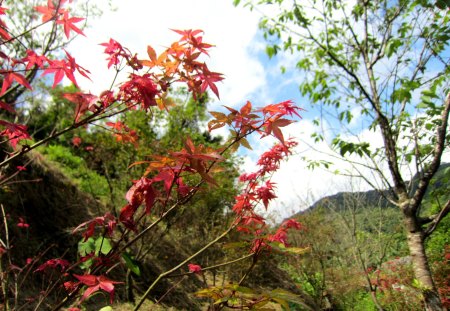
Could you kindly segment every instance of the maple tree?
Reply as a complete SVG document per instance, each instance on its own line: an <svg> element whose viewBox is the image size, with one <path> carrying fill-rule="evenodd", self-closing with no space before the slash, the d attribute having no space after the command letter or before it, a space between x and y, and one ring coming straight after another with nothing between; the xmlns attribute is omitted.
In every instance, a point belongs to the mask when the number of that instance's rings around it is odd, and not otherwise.
<svg viewBox="0 0 450 311"><path fill-rule="evenodd" d="M12 248L8 236L7 216L2 206L6 243L2 238L1 255L9 258L2 280L1 284L5 309L10 309L9 282L11 274L18 284L18 276L22 275L25 281L30 273L44 274L49 283L36 300L36 310L53 292L65 289L65 295L50 308L56 310L69 306L75 311L96 292L107 292L112 304L116 286L124 283L109 276L116 267L116 262L137 274L140 273L128 251L162 222L174 211L178 210L206 187L218 186L215 176L215 168L225 160L224 155L240 146L251 148L247 138L253 134L259 134L261 138L272 135L279 143L262 155L257 172L241 175L240 180L244 185L233 207L233 221L218 235L171 269L159 275L147 289L134 308L138 310L161 279L181 270L200 275L205 271L252 257L253 262L238 284L244 282L260 256L272 251L300 253L305 250L289 247L287 237L288 229L301 229L301 225L293 220L286 221L273 233L263 217L256 210L261 204L266 210L276 195L276 186L270 178L278 170L281 161L291 153L297 143L284 137L281 129L293 122L291 117L299 115L300 108L290 101L255 109L249 101L240 109L225 107L230 113L211 112L214 118L207 124L210 130L226 126L231 128L232 137L223 146L213 147L196 143L189 137L184 138L181 148L132 165L146 168L125 194L126 203L117 215L110 213L94 217L76 227L71 233L83 235L78 247L78 260L72 262L62 257L48 259L35 268L46 252L29 259L22 268L11 263ZM105 66L119 74L128 69L128 78L97 95L79 90L62 94L62 98L73 103L74 121L64 128L53 131L41 139L34 140L28 132L27 125L14 116L20 115L16 105L16 100L34 88L33 82L36 78L45 79L50 76L53 89L66 80L77 86L77 76L90 79L90 71L78 64L73 56L65 50L57 57L49 54L51 43L39 50L27 47L23 56L0 52L0 77L2 85L0 95L2 151L0 185L8 181L9 165L31 151L67 133L90 126L102 126L109 130L119 142L137 147L139 143L138 133L123 122L112 118L128 111L140 110L147 113L155 109L166 111L172 107L167 95L173 85L184 84L195 99L201 98L202 94L209 90L219 98L218 82L223 80L222 74L210 70L202 58L213 46L203 41L203 30L174 30L181 37L158 56L151 46L147 47L148 59L142 59L114 39L101 44L107 57ZM70 0L48 1L33 8L34 12L41 15L40 23L30 25L25 33L18 33L0 18L0 45L11 51L15 43L28 33L36 31L45 25L51 25L53 37L58 29L70 40L74 34L84 35L80 24L85 19L72 15ZM227 236L230 232L241 232L249 255L210 267L203 267L193 263L197 257ZM274 292L259 299L257 303L272 301L285 304L298 298L289 292ZM247 308L255 305L254 301L244 301L240 306L231 301L239 290L229 293L229 299L219 298L218 305ZM25 218L19 218L18 227L25 230L31 229ZM76 149L84 143L79 136L74 136L71 141ZM28 168L26 163L17 167L15 175ZM0 16L7 16L9 9L0 6ZM202 295L218 300L207 288ZM16 288L13 308L17 308L19 292Z"/></svg>

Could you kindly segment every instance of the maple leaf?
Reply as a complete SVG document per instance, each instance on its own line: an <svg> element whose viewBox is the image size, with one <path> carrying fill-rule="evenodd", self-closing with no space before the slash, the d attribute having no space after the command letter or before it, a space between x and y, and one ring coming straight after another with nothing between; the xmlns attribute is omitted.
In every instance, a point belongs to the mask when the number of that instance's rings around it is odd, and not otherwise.
<svg viewBox="0 0 450 311"><path fill-rule="evenodd" d="M188 29L190 30L184 30L170 29L173 31L183 36L182 37L180 40L181 41L186 41L190 40L193 36L199 35L197 34L203 33L203 31L198 29L196 30Z"/></svg>
<svg viewBox="0 0 450 311"><path fill-rule="evenodd" d="M80 303L99 290L102 290L110 294L110 303L113 304L114 294L114 284L120 284L124 283L115 281L109 279L104 276L86 275L81 275L73 274L73 276L77 278L81 283L87 286L87 288L84 293L80 300Z"/></svg>
<svg viewBox="0 0 450 311"><path fill-rule="evenodd" d="M43 271L49 268L55 268L60 267L61 271L62 271L66 270L69 266L70 265L69 261L68 261L64 259L58 258L56 259L51 259L47 261L43 264L38 267L34 272L38 272Z"/></svg>
<svg viewBox="0 0 450 311"><path fill-rule="evenodd" d="M11 145L14 149L16 148L17 144L20 140L29 139L30 137L28 133L27 132L27 127L24 125L11 123L3 120L0 120L0 125L5 126L4 130L0 132L0 136L7 136Z"/></svg>
<svg viewBox="0 0 450 311"><path fill-rule="evenodd" d="M113 128L114 130L119 131L123 131L121 130L125 129L126 125L122 122L120 121L116 121L118 122L106 122L106 125Z"/></svg>
<svg viewBox="0 0 450 311"><path fill-rule="evenodd" d="M89 76L86 74L90 72L82 67L78 65L73 57L66 51L65 52L67 56L67 60L47 60L49 64L48 68L44 70L43 75L50 74L54 74L54 82L52 87L55 88L57 84L59 84L65 76L71 81L78 87L78 85L74 75L75 71L77 71L83 76L89 79Z"/></svg>
<svg viewBox="0 0 450 311"><path fill-rule="evenodd" d="M128 191L126 195L126 198L130 205L136 208L140 206L144 201L146 205L146 213L150 213L152 207L155 201L157 194L152 185L154 180L143 177L136 182ZM130 217L125 217L128 218Z"/></svg>
<svg viewBox="0 0 450 311"><path fill-rule="evenodd" d="M46 56L42 55L38 55L35 51L31 50L26 50L27 56L22 59L22 61L27 63L26 68L26 70L29 70L35 67L36 66L39 68L43 68L45 62L48 62L48 60Z"/></svg>
<svg viewBox="0 0 450 311"><path fill-rule="evenodd" d="M44 23L50 20L54 19L60 14L64 13L66 10L59 8L58 12L54 4L53 0L48 0L47 2L47 6L36 6L35 5L34 10L44 15L42 17L42 22ZM66 1L67 0L61 0L59 3L59 7L61 7Z"/></svg>
<svg viewBox="0 0 450 311"><path fill-rule="evenodd" d="M6 25L4 21L0 20L0 35L3 39L8 40L12 39L11 38L11 37L7 30L8 28ZM0 15L5 15L8 9L0 6Z"/></svg>
<svg viewBox="0 0 450 311"><path fill-rule="evenodd" d="M202 267L200 265L194 264L188 264L188 268L191 273L200 274L201 274L202 270Z"/></svg>
<svg viewBox="0 0 450 311"><path fill-rule="evenodd" d="M290 100L286 101L284 101L280 103L268 105L256 111L264 112L262 113L272 116L278 115L278 117L281 117L287 115L291 116L295 115L301 118L300 113L299 115L298 111L302 111L303 109L297 106Z"/></svg>
<svg viewBox="0 0 450 311"><path fill-rule="evenodd" d="M15 114L16 112L13 107L12 107L6 103L2 101L0 101L0 108L4 109L10 112Z"/></svg>
<svg viewBox="0 0 450 311"><path fill-rule="evenodd" d="M72 232L72 234L76 233L77 232L82 228L86 227L87 225L87 230L82 234L85 238L85 240L83 241L87 241L89 237L93 236L95 231L95 227L97 226L101 226L106 229L106 233L110 236L111 236L115 227L117 223L117 222L114 216L107 212L104 216L100 216L85 222L77 226Z"/></svg>
<svg viewBox="0 0 450 311"><path fill-rule="evenodd" d="M106 59L109 61L107 65L108 69L113 65L118 65L120 61L119 57L130 58L131 54L124 49L121 44L114 40L114 39L110 38L109 42L105 43L101 43L100 45L105 47L104 53L109 55L110 56Z"/></svg>
<svg viewBox="0 0 450 311"><path fill-rule="evenodd" d="M94 95L78 92L73 93L66 93L62 96L76 105L75 114L75 122L78 122L79 118L83 115L88 111L95 112L101 107L98 104L98 97Z"/></svg>
<svg viewBox="0 0 450 311"><path fill-rule="evenodd" d="M5 40L9 40L11 39L11 35L8 33L6 24L1 20L0 21L0 36Z"/></svg>
<svg viewBox="0 0 450 311"><path fill-rule="evenodd" d="M285 119L269 119L265 124L265 132L266 134L262 136L270 135L271 133L283 144L285 143L282 131L281 132L280 127L284 127L294 122L293 121Z"/></svg>
<svg viewBox="0 0 450 311"><path fill-rule="evenodd" d="M163 181L164 183L164 187L167 195L169 194L176 177L174 171L172 170L165 169L161 170L159 174L155 177L152 179L156 182Z"/></svg>
<svg viewBox="0 0 450 311"><path fill-rule="evenodd" d="M8 89L12 84L14 81L31 90L32 90L32 87L24 76L16 72L10 71L5 72L0 70L0 74L4 75L2 87L0 92L0 96L2 96Z"/></svg>
<svg viewBox="0 0 450 311"><path fill-rule="evenodd" d="M257 190L256 188L256 192L258 196L263 202L264 205L267 211L269 201L277 197L273 191L274 185L275 184L269 181L266 181L265 186L260 186Z"/></svg>
<svg viewBox="0 0 450 311"><path fill-rule="evenodd" d="M287 228L287 229L292 228L293 228L297 230L301 230L302 228L302 226L297 220L293 219L289 219L285 221L284 221L282 225L283 226Z"/></svg>
<svg viewBox="0 0 450 311"><path fill-rule="evenodd" d="M277 242L281 243L285 246L287 247L288 246L287 239L287 231L282 228L281 228L277 230L277 231L274 235L270 235L268 236L268 240L272 242Z"/></svg>
<svg viewBox="0 0 450 311"><path fill-rule="evenodd" d="M90 79L88 75L86 74L91 73L86 69L76 63L75 58L73 58L65 49L64 51L67 57L67 65L65 69L66 76L76 85L77 85L75 78L72 74L76 71L75 70L83 76L89 79Z"/></svg>
<svg viewBox="0 0 450 311"><path fill-rule="evenodd" d="M131 79L120 86L120 90L119 97L130 104L137 103L141 103L144 110L146 110L152 106L157 106L155 98L159 93L156 85L151 78L150 74L145 74L141 76L134 74L130 74Z"/></svg>
<svg viewBox="0 0 450 311"><path fill-rule="evenodd" d="M52 86L54 88L61 82L65 75L65 73L64 69L67 65L67 62L64 60L48 60L49 64L49 68L45 69L42 75L53 74L54 74L54 82Z"/></svg>
<svg viewBox="0 0 450 311"><path fill-rule="evenodd" d="M26 222L22 217L19 217L19 222L17 224L18 227L23 228L29 228L29 224L27 223Z"/></svg>
<svg viewBox="0 0 450 311"><path fill-rule="evenodd" d="M216 82L221 81L224 79L220 73L214 72L209 71L209 70L205 63L204 62L201 73L198 74L198 78L202 81L201 88L201 92L205 92L205 90L209 87L217 97L218 98L220 98L218 89L216 85Z"/></svg>
<svg viewBox="0 0 450 311"><path fill-rule="evenodd" d="M72 138L72 143L75 147L79 147L82 142L82 139L80 137L76 136Z"/></svg>
<svg viewBox="0 0 450 311"><path fill-rule="evenodd" d="M81 35L85 36L83 32L77 27L73 24L84 20L84 18L74 17L69 18L68 13L68 11L64 11L64 13L62 19L56 21L57 24L59 24L63 25L65 34L68 40L70 37L70 31L72 30Z"/></svg>
<svg viewBox="0 0 450 311"><path fill-rule="evenodd" d="M148 47L147 45L147 53L149 57L149 60L140 60L140 63L144 66L146 66L152 68L158 66L164 66L164 63L167 59L167 52L163 52L158 58L154 49L149 45Z"/></svg>
<svg viewBox="0 0 450 311"><path fill-rule="evenodd" d="M209 56L207 49L208 49L214 46L213 45L206 43L203 42L203 37L199 36L195 37L192 37L192 46L198 50L202 53Z"/></svg>
<svg viewBox="0 0 450 311"><path fill-rule="evenodd" d="M127 204L121 209L119 217L119 221L124 224L125 227L131 230L136 231L136 226L133 218L138 206L134 206L130 204Z"/></svg>

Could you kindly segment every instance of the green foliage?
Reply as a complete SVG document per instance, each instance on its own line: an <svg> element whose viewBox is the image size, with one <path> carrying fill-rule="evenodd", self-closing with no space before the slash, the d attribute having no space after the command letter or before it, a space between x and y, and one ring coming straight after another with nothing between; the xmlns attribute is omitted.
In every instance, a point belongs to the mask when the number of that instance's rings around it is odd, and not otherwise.
<svg viewBox="0 0 450 311"><path fill-rule="evenodd" d="M449 183L441 183L440 192L447 194L447 198L439 197L436 202L424 201L423 196L429 186L429 182L439 166L443 151L448 151L450 137L445 128L440 127L448 121L448 99L449 83L448 48L450 44L450 12L445 1L424 0L412 1L397 0L351 1L321 0L307 4L301 1L248 0L249 7L264 6L272 14L262 17L260 25L268 42L266 51L270 58L282 52L291 53L297 57L296 69L303 75L299 88L302 95L308 98L313 107L320 104L320 119L314 123L318 127L312 138L317 142L329 144L334 157L347 161L347 167L335 169L361 178L381 191L401 208L395 210L377 208L373 211L350 208L333 213L341 222L341 228L337 226L333 235L319 237L310 242L317 244L310 253L323 265L314 265L310 259L308 275L311 279L319 270L329 280L326 276L339 274L341 283L352 282L352 286L342 288L333 282L332 289L344 298L347 290L352 289L352 295L356 293L357 282L369 288L374 288L367 279L366 267L380 267L385 260L405 252L405 236L400 231L400 215L409 223L419 224L423 220L442 211L448 199ZM418 258L427 254L412 257L417 278L433 287L429 266ZM383 302L396 308L407 304L406 294L386 291ZM436 239L428 243L429 250L443 246L447 241L438 229ZM332 165L316 157L309 160L310 167L324 166L333 170ZM407 233L426 231L431 228L425 224L407 228ZM418 171L417 182L406 182L414 177L404 173ZM332 260L344 263L340 270L333 268ZM339 237L333 246L322 241ZM333 254L333 260L323 257L324 252ZM345 256L347 252L353 255L353 261ZM325 234L314 227L314 234ZM376 135L382 144L374 143ZM345 269L345 265L353 267L354 271ZM411 302L411 308L415 308L416 300ZM445 219L442 227L448 231ZM399 253L393 245L402 247ZM359 268L360 276L353 274ZM433 289L433 296L437 298L437 292ZM392 234L399 243L393 242ZM304 262L296 265L303 267ZM411 250L418 249L410 245ZM315 225L324 226L323 222ZM352 274L352 279L345 278Z"/></svg>
<svg viewBox="0 0 450 311"><path fill-rule="evenodd" d="M73 154L70 148L59 145L52 145L45 148L41 148L41 152L58 165L67 176L71 178L75 183L79 185L81 190L92 195L96 198L105 198L109 192L108 184L105 178L94 171L88 169L87 165L84 159Z"/></svg>

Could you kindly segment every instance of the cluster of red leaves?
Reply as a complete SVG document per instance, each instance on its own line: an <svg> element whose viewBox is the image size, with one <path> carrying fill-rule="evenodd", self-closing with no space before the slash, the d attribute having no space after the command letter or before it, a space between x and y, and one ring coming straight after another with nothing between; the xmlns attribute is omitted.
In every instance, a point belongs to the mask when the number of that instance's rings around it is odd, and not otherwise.
<svg viewBox="0 0 450 311"><path fill-rule="evenodd" d="M75 232L81 231L82 228L86 228L83 234L85 241L90 237L94 235L96 227L102 227L107 236L112 236L114 230L117 224L115 217L109 213L107 213L103 216L100 216L85 222L81 224L74 229L72 233L77 233Z"/></svg>
<svg viewBox="0 0 450 311"><path fill-rule="evenodd" d="M147 47L148 60L141 60L140 62L143 66L151 68L158 68L160 73L155 75L162 90L165 91L170 84L176 82L184 82L195 97L199 94L205 92L208 88L212 90L215 95L219 98L219 92L216 83L223 80L222 74L210 71L206 64L200 60L202 54L208 55L208 51L213 45L203 42L203 31L199 30L173 30L181 36L180 40L174 43L162 53L158 56L155 51L151 46Z"/></svg>
<svg viewBox="0 0 450 311"><path fill-rule="evenodd" d="M80 303L86 299L94 293L100 290L102 290L110 294L110 303L113 303L115 289L114 284L120 284L124 283L111 280L104 276L97 276L88 274L80 275L74 274L73 276L79 280L79 282L74 282L70 281L63 283L67 291L70 292L74 291L80 284L84 285L87 287L82 296L79 302Z"/></svg>
<svg viewBox="0 0 450 311"><path fill-rule="evenodd" d="M295 147L297 143L289 140L276 145L262 155L258 162L259 170L255 172L247 174L243 174L239 177L239 181L247 183L244 192L236 197L236 202L233 207L233 211L239 216L239 224L236 230L249 234L253 234L254 238L252 249L253 252L257 252L268 246L270 242L277 242L287 246L287 230L292 228L298 230L302 227L296 220L292 219L285 221L277 230L274 234L266 234L267 226L263 217L256 212L256 208L260 202L267 209L270 201L276 198L274 182L265 179L277 171L282 160L291 153L291 149Z"/></svg>
<svg viewBox="0 0 450 311"><path fill-rule="evenodd" d="M14 149L17 145L20 140L29 139L30 137L28 133L27 132L27 128L25 125L12 123L2 120L0 120L0 126L4 126L4 130L0 132L0 136L6 136Z"/></svg>
<svg viewBox="0 0 450 311"><path fill-rule="evenodd" d="M64 6L67 0L62 0L58 1L56 7L53 0L48 0L47 5L43 6L36 6L34 9L42 15L42 22L45 23L55 19L56 24L63 25L65 34L68 40L70 37L70 32L73 31L79 34L84 35L84 34L77 26L73 25L84 20L84 18L74 17L69 17L69 10L64 8Z"/></svg>
<svg viewBox="0 0 450 311"><path fill-rule="evenodd" d="M134 221L134 217L137 210L141 205L145 205L144 213L149 215L155 203L159 201L163 204L170 198L173 190L179 197L184 197L189 194L193 187L187 186L183 181L183 174L199 174L205 182L215 185L217 184L208 171L212 162L222 161L223 157L215 150L207 148L202 145L195 146L191 139L187 138L185 146L181 151L173 152L168 157L158 157L153 161L142 161L134 164L149 164L145 175L148 175L153 169L158 172L151 178L143 177L135 183L127 192L126 197L128 204L121 209L119 219L126 227L132 230L136 230L136 225ZM159 188L164 189L164 196L159 189ZM161 183L163 186L156 186Z"/></svg>
<svg viewBox="0 0 450 311"><path fill-rule="evenodd" d="M115 136L117 142L132 143L137 148L137 144L138 136L136 131L131 129L126 125L123 123L119 121L116 122L106 122L106 125L112 128L114 132L114 136Z"/></svg>
<svg viewBox="0 0 450 311"><path fill-rule="evenodd" d="M48 260L44 263L39 266L34 272L42 272L47 270L48 269L54 269L58 267L59 267L61 271L65 271L70 265L70 264L67 260L59 258L55 259L52 259Z"/></svg>
<svg viewBox="0 0 450 311"><path fill-rule="evenodd" d="M291 117L296 116L300 117L299 113L302 109L294 104L292 101L284 101L284 102L269 105L260 109L253 109L251 102L248 102L239 110L228 107L224 107L230 111L228 115L221 112L210 112L214 118L207 124L210 131L227 125L233 127L237 136L244 138L249 132L258 131L261 135L261 137L272 135L276 138L283 144L285 143L284 137L280 128L288 125L295 121L286 119L287 115ZM241 144L246 145L249 143L244 140Z"/></svg>
<svg viewBox="0 0 450 311"><path fill-rule="evenodd" d="M148 60L143 60L113 39L101 44L105 49L109 68L114 67L118 72L126 66L132 70L127 81L119 85L117 91L108 90L97 96L89 93L75 92L62 96L75 104L74 122L81 126L84 116L110 111L123 104L126 109L138 109L147 110L155 106L166 108L164 101L167 90L173 83L184 83L195 97L209 89L219 98L219 92L216 84L223 79L222 74L210 70L202 59L213 45L203 42L202 30L173 30L182 37L159 55L151 46L147 47ZM293 141L284 139L281 128L293 122L285 117L299 116L299 108L289 101L258 109L254 109L249 101L239 110L227 107L229 114L213 112L214 119L209 124L210 131L228 124L234 129L235 139L232 144L250 146L244 137L256 131L263 136L273 136L281 142L263 155L258 163L260 168L257 172L242 175L240 181L247 183L243 193L236 197L235 212L239 231L254 234L253 252L257 252L272 241L287 245L287 229L300 229L300 224L293 220L283 223L274 234L265 233L265 219L256 213L255 208L261 204L267 209L269 204L276 197L274 184L269 178L279 167L281 161L297 145ZM188 137L182 150L160 157L155 157L155 161L143 161L137 164L149 164L143 177L133 183L126 195L127 203L122 209L117 219L110 214L95 218L79 225L73 232L83 231L84 241L98 233L112 237L115 229L119 222L129 230L138 230L135 221L138 208L145 205L142 215L150 214L157 203L166 206L167 202L183 200L194 193L195 188L184 183L185 175L197 174L206 183L217 185L210 171L214 163L224 160L221 154L222 150L214 150L195 144ZM11 88L19 86L32 90L26 73L34 70L41 71L42 75L53 74L53 88L65 77L77 86L76 73L88 78L89 71L77 64L74 58L65 50L65 59L51 59L30 49L22 59L13 59L0 52L2 84L0 92L0 99L5 97ZM65 35L68 39L72 31L84 35L76 25L84 19L70 16L69 10L64 7L68 0L53 1L48 0L47 5L35 6L35 10L42 15L42 23L52 22L63 27ZM109 293L112 301L114 293L114 285L119 283L99 274L100 268L90 274L81 275L73 274L77 281L64 282L65 289L71 293L85 287L80 303L99 290ZM8 139L15 149L20 140L29 138L25 126L0 120L0 126L4 127L0 134ZM106 122L118 140L135 144L137 140L136 133L121 122ZM68 276L69 263L62 259L50 259L37 268L36 272L58 268ZM5 23L0 20L0 36L5 40L13 40ZM98 258L96 267L106 267L112 259L104 257ZM203 270L198 264L188 264L189 271L199 274ZM15 114L14 108L7 103L0 101L0 108ZM73 140L73 146L80 146L82 140L77 136ZM0 7L0 16L5 14L7 9ZM94 252L81 260L96 257ZM27 227L26 223L21 220L22 227ZM122 107L110 115L120 112Z"/></svg>
<svg viewBox="0 0 450 311"><path fill-rule="evenodd" d="M39 55L36 51L28 50L25 57L18 59L12 58L4 53L0 53L0 72L1 80L0 99L4 97L10 89L18 85L33 90L26 73L36 69L42 71L42 75L54 74L53 88L66 77L77 86L75 75L75 71L83 76L88 78L89 71L78 65L73 57L66 51L66 59L50 59L44 55ZM46 5L43 5L34 7L35 11L42 14L42 23L52 22L63 26L65 35L69 40L71 31L84 35L82 32L75 24L85 19L71 16L69 10L64 7L68 0L58 1L56 6L53 0L48 0ZM0 126L6 127L0 132L0 136L5 136L15 150L18 141L29 138L25 125L14 124L1 120ZM6 23L0 19L0 37L5 40L4 44L15 39L9 32ZM0 109L5 109L11 113L15 113L14 107L0 100ZM7 9L0 6L0 16L6 14Z"/></svg>

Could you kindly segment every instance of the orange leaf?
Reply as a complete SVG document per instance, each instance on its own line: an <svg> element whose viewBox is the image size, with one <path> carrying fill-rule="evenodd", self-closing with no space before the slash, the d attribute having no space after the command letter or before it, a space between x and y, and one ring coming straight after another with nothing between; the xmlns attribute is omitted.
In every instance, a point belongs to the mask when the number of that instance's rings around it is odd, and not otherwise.
<svg viewBox="0 0 450 311"><path fill-rule="evenodd" d="M155 50L149 45L147 47L147 52L150 59L153 63L156 63L157 62L157 58Z"/></svg>

